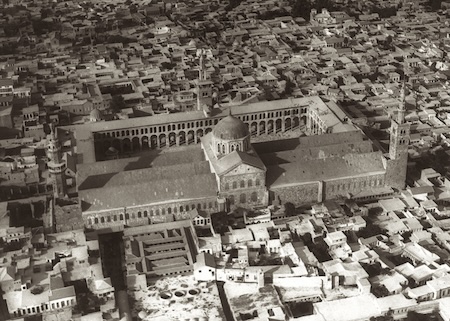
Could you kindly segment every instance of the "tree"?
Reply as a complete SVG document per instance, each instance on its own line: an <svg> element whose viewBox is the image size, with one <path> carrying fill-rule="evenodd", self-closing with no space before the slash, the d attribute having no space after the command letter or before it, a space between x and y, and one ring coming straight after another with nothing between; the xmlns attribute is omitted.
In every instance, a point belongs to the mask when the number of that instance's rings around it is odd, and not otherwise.
<svg viewBox="0 0 450 321"><path fill-rule="evenodd" d="M376 284L372 286L372 291L371 291L377 298L389 296L390 294L386 287L383 285Z"/></svg>
<svg viewBox="0 0 450 321"><path fill-rule="evenodd" d="M123 95L117 95L112 97L111 106L112 109L116 112L120 112L121 109L125 108L125 104L124 99L122 96Z"/></svg>
<svg viewBox="0 0 450 321"><path fill-rule="evenodd" d="M292 16L295 17L301 17L305 19L305 20L309 20L310 16L310 12L312 7L310 1L300 0L296 0L292 7Z"/></svg>
<svg viewBox="0 0 450 321"><path fill-rule="evenodd" d="M286 202L284 205L284 209L286 216L294 216L295 214L295 206L294 204L290 202Z"/></svg>

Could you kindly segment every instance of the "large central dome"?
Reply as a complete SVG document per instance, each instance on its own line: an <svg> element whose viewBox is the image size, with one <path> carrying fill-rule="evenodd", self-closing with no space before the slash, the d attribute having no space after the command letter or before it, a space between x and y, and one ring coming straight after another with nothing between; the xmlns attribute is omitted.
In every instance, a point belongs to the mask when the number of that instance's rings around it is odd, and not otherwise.
<svg viewBox="0 0 450 321"><path fill-rule="evenodd" d="M239 119L231 115L229 115L221 120L214 128L212 132L215 137L220 139L227 140L232 140L241 139L249 136L249 131L246 125Z"/></svg>

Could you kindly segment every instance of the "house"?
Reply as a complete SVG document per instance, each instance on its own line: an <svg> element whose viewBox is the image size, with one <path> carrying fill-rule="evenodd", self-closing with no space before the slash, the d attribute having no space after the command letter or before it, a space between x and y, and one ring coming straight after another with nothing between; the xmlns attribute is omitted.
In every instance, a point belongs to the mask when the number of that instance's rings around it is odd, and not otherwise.
<svg viewBox="0 0 450 321"><path fill-rule="evenodd" d="M394 273L390 273L385 275L381 275L374 278L373 282L377 284L382 285L387 289L390 295L397 294L398 294L407 286L408 282L407 278L406 278L401 274L395 271L392 272Z"/></svg>
<svg viewBox="0 0 450 321"><path fill-rule="evenodd" d="M336 231L338 232L334 232L328 233L324 240L325 242L328 246L330 250L333 250L337 248L342 247L346 244L347 240L347 238L345 234L341 231Z"/></svg>
<svg viewBox="0 0 450 321"><path fill-rule="evenodd" d="M112 285L111 280L108 276L108 278L99 279L97 280L93 280L91 283L91 287L92 293L96 295L99 298L113 298L114 296L114 288Z"/></svg>
<svg viewBox="0 0 450 321"><path fill-rule="evenodd" d="M209 226L211 225L211 221L210 214L206 212L202 211L198 211L195 207L195 209L191 210L190 215L191 215L191 219L194 226L201 226L199 227Z"/></svg>
<svg viewBox="0 0 450 321"><path fill-rule="evenodd" d="M208 253L202 252L197 255L196 260L194 264L194 276L195 280L200 281L216 281L216 265L214 257Z"/></svg>

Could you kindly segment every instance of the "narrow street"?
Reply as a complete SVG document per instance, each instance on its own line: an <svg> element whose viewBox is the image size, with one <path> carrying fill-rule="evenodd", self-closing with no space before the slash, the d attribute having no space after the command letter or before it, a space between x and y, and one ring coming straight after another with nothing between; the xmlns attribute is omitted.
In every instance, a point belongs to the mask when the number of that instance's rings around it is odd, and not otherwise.
<svg viewBox="0 0 450 321"><path fill-rule="evenodd" d="M125 279L123 237L123 232L115 232L117 233L99 234L99 240L102 263L103 270L105 277L110 277L113 286L115 290L116 305L118 306L121 317L127 316L126 321L131 320L131 315L127 291L127 287Z"/></svg>
<svg viewBox="0 0 450 321"><path fill-rule="evenodd" d="M235 321L234 317L233 315L224 290L224 285L225 283L221 281L218 281L217 284L219 295L222 305L223 310L226 317L226 321Z"/></svg>

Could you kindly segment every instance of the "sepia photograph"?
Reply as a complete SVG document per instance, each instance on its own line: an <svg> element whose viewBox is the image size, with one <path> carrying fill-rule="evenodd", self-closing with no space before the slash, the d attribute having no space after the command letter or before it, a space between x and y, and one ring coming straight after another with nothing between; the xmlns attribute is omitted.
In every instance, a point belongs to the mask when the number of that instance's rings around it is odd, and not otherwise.
<svg viewBox="0 0 450 321"><path fill-rule="evenodd" d="M0 0L0 321L450 321L450 0Z"/></svg>

